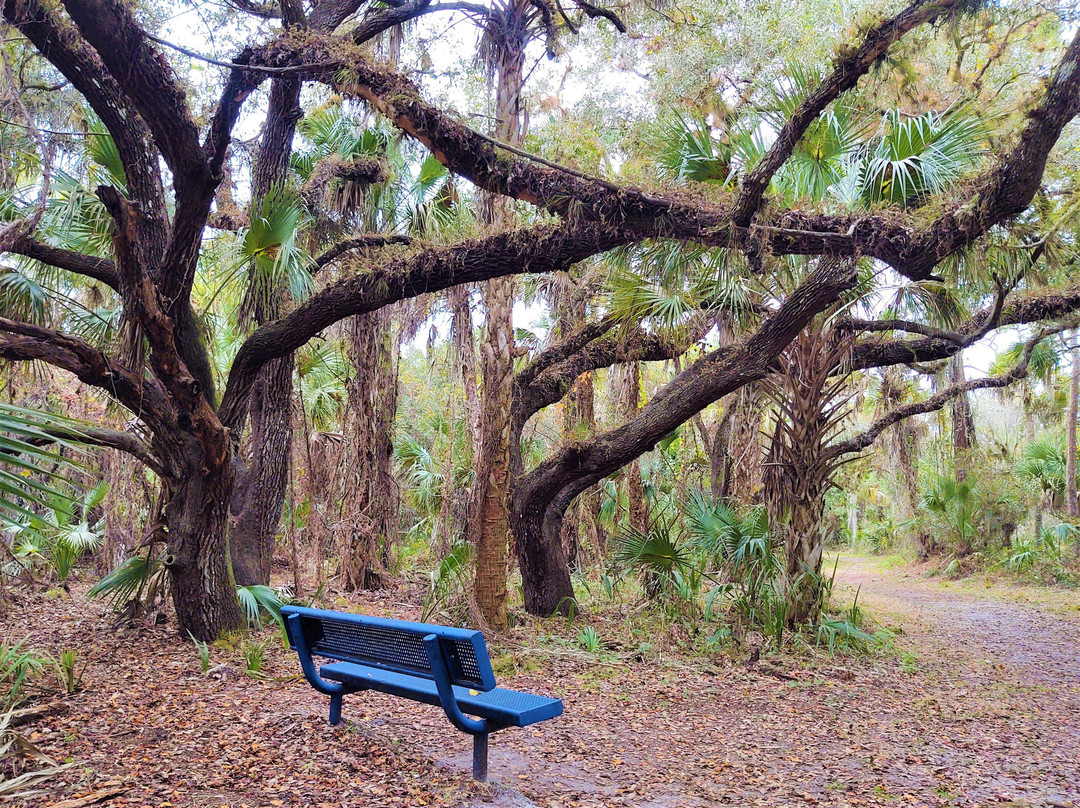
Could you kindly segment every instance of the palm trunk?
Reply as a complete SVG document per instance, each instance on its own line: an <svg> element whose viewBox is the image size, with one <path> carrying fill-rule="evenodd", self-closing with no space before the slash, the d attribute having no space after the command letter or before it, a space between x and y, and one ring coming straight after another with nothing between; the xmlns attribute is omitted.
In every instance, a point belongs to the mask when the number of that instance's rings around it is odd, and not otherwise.
<svg viewBox="0 0 1080 808"><path fill-rule="evenodd" d="M507 626L506 583L509 535L507 500L509 486L511 417L513 374L513 328L512 323L513 283L507 280L491 281L484 293L487 316L487 334L482 349L483 406L481 421L482 442L478 467L478 527L476 547L477 564L475 595L481 615L493 629L499 630Z"/></svg>
<svg viewBox="0 0 1080 808"><path fill-rule="evenodd" d="M763 488L772 524L785 545L788 622L791 627L815 621L822 606L823 593L821 584L824 496L830 486L836 466L826 452L828 444L848 410L836 401L842 394L844 380L834 378L834 371L848 354L852 338L839 336L826 325L811 325L794 339L780 357L781 373L766 383L777 412L764 473Z"/></svg>
<svg viewBox="0 0 1080 808"><path fill-rule="evenodd" d="M352 317L348 332L349 352L354 374L348 389L345 437L338 477L343 511L339 533L341 540L341 574L344 587L351 590L379 588L385 584L389 550L396 536L400 504L392 466L392 440L397 398L397 352L392 333L392 316L388 309Z"/></svg>
<svg viewBox="0 0 1080 808"><path fill-rule="evenodd" d="M1080 506L1077 499L1077 433L1078 399L1080 395L1080 349L1074 346L1071 351L1072 365L1066 425L1066 505L1067 513L1071 518L1080 515ZM1074 332L1073 339L1077 340L1077 333Z"/></svg>
<svg viewBox="0 0 1080 808"><path fill-rule="evenodd" d="M482 395L476 501L476 548L477 566L474 593L481 615L492 629L501 630L507 626L507 592L506 583L509 537L508 495L510 482L514 343L513 308L515 284L511 277L488 281L483 293L486 316L486 336L481 348ZM495 104L496 115L495 138L518 145L522 140L521 90L523 83L524 49L528 39L528 3L515 2L501 11L498 30L490 31L497 54ZM514 214L509 199L483 194L480 200L480 219L492 232L513 227Z"/></svg>

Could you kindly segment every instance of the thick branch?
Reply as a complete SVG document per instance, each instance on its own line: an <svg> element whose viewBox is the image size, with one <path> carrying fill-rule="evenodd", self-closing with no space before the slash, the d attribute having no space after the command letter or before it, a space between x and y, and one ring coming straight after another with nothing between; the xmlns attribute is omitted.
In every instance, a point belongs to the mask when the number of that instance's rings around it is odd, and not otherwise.
<svg viewBox="0 0 1080 808"><path fill-rule="evenodd" d="M636 329L628 334L619 331L599 334L596 338L574 347L591 328L587 325L565 340L569 345L562 349L560 345L552 346L550 354L564 354L559 360L546 362L539 371L534 366L543 354L516 376L514 382L513 417L516 428L520 429L534 413L561 400L569 391L577 378L584 373L632 361L663 361L677 358L702 337L710 322L702 316L692 326L689 333L677 336ZM596 330L608 331L612 326L603 329L605 321L595 324Z"/></svg>
<svg viewBox="0 0 1080 808"><path fill-rule="evenodd" d="M151 448L136 435L128 431L103 427L85 426L69 429L45 426L40 426L38 431L49 437L30 438L27 443L40 446L51 440L115 449L126 453L134 457L160 476L164 476L164 467Z"/></svg>
<svg viewBox="0 0 1080 808"><path fill-rule="evenodd" d="M126 305L136 317L150 346L150 365L183 418L189 421L202 448L202 461L207 471L225 462L229 456L227 436L209 402L211 391L204 390L186 360L194 356L193 351L205 351L201 345L185 345L179 321L168 312L159 289L152 281L148 272L131 258L131 234L135 228L133 222L138 214L113 188L100 187L97 194L116 222L114 241L120 273L122 295ZM179 316L186 316L188 312L186 300Z"/></svg>
<svg viewBox="0 0 1080 808"><path fill-rule="evenodd" d="M114 262L109 259L95 257L49 245L27 236L22 236L13 242L8 251L36 261L102 282L114 289L118 289L119 283Z"/></svg>
<svg viewBox="0 0 1080 808"><path fill-rule="evenodd" d="M564 339L549 346L538 353L516 376L516 384L527 386L542 372L553 365L562 361L580 351L587 345L616 327L617 322L613 317L604 319L586 324Z"/></svg>
<svg viewBox="0 0 1080 808"><path fill-rule="evenodd" d="M227 388L219 410L223 423L234 429L242 417L244 402L259 370L266 362L295 350L328 326L348 316L374 310L400 300L462 284L519 274L566 270L576 262L629 242L632 237L620 229L595 225L553 226L548 225L500 233L450 247L430 248L414 256L393 261L378 269L338 282L312 297L287 316L256 330L241 347L231 369Z"/></svg>
<svg viewBox="0 0 1080 808"><path fill-rule="evenodd" d="M981 333L985 335L987 323L993 321L996 303L976 313L946 335L936 336L928 335L925 339L860 340L852 349L850 369L860 369L935 361L950 358L971 342L970 336ZM995 327L1001 327L1048 321L1068 316L1080 310L1080 284L1062 290L1020 297L1010 300L1002 306Z"/></svg>
<svg viewBox="0 0 1080 808"><path fill-rule="evenodd" d="M995 376L972 380L951 386L921 402L916 402L899 407L873 422L868 429L856 436L827 448L823 454L824 461L830 463L845 455L859 452L869 447L889 427L914 416L940 410L949 401L978 389L997 389L1006 387L1026 377L1032 352L1039 342L1051 335L1059 333L1075 323L1061 326L1043 328L1027 342L1020 360L1009 371Z"/></svg>
<svg viewBox="0 0 1080 808"><path fill-rule="evenodd" d="M369 234L350 238L337 243L315 258L312 274L314 274L346 253L357 250L385 247L392 245L409 245L412 240L410 236L393 234Z"/></svg>
<svg viewBox="0 0 1080 808"><path fill-rule="evenodd" d="M424 143L443 164L485 190L521 199L563 216L615 224L636 233L638 238L675 238L716 246L731 246L731 203L673 200L611 183L508 150L424 101L415 87L407 78L373 66L363 55L334 40L312 39L303 45L281 39L254 54L251 63L276 67L308 65L306 76L330 84L344 94L361 98L407 133ZM1048 154L1065 124L1075 116L1080 95L1080 70L1075 69L1080 51L1080 34L1067 49L1040 103L1029 115L1018 145L974 186L971 194L934 222L921 226L897 214L832 215L799 210L776 213L768 225L751 226L760 236L760 246L776 254L864 255L882 259L913 280L927 278L938 261L980 238L991 227L1017 215L1027 206L1038 188Z"/></svg>
<svg viewBox="0 0 1080 808"><path fill-rule="evenodd" d="M515 500L543 512L550 503L567 502L591 484L647 451L672 430L724 395L766 375L776 357L813 317L834 303L855 284L854 262L824 258L820 265L755 333L733 345L715 350L695 362L658 392L637 416L621 426L590 441L568 445L519 479Z"/></svg>
<svg viewBox="0 0 1080 808"><path fill-rule="evenodd" d="M0 317L0 358L12 361L42 361L74 374L84 382L104 390L147 424L158 435L177 431L176 421L166 395L157 381L121 365L98 349L80 339L41 327Z"/></svg>
<svg viewBox="0 0 1080 808"><path fill-rule="evenodd" d="M198 129L190 113L184 92L167 61L157 52L127 6L120 0L64 0L64 6L86 39L96 51L112 76L135 105L143 119L147 122L179 187L189 184L201 187L213 181L200 146Z"/></svg>

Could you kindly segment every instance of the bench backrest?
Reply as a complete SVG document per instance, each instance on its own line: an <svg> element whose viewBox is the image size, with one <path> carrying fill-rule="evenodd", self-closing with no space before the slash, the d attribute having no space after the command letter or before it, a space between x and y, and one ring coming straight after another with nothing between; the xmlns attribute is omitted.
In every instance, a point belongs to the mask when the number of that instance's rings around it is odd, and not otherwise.
<svg viewBox="0 0 1080 808"><path fill-rule="evenodd" d="M289 635L290 647L296 647L288 615L298 614L307 646L312 654L325 657L434 679L422 639L433 634L438 637L452 684L487 692L497 686L484 639L480 631L397 620L295 606L284 606L281 611Z"/></svg>

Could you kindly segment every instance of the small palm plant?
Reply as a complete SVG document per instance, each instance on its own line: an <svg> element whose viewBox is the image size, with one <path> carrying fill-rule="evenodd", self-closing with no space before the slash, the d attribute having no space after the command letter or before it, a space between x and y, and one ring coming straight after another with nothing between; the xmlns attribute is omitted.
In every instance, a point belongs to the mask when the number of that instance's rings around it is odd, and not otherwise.
<svg viewBox="0 0 1080 808"><path fill-rule="evenodd" d="M1067 481L1065 441L1062 435L1047 434L1024 446L1022 458L1015 465L1016 473L1036 485L1052 508L1060 507L1065 494Z"/></svg>
<svg viewBox="0 0 1080 808"><path fill-rule="evenodd" d="M15 535L12 555L26 566L42 562L54 571L61 585L67 588L71 570L76 561L85 554L98 548L103 540L100 521L91 525L89 520L92 512L105 498L109 486L103 481L76 499L56 490L41 498L46 507L42 516L36 515L12 529Z"/></svg>
<svg viewBox="0 0 1080 808"><path fill-rule="evenodd" d="M679 537L677 518L660 516L644 531L628 525L623 527L615 536L616 549L613 561L614 568L623 574L633 571L641 576L647 599L657 599L678 589L678 583L693 569L695 560L690 549Z"/></svg>

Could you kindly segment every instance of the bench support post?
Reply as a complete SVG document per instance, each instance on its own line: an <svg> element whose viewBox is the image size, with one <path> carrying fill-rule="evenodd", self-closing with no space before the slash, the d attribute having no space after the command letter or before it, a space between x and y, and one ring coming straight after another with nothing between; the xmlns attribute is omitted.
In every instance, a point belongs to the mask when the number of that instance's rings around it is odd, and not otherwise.
<svg viewBox="0 0 1080 808"><path fill-rule="evenodd" d="M343 697L343 692L330 694L329 722L331 726L335 726L341 723L341 717Z"/></svg>
<svg viewBox="0 0 1080 808"><path fill-rule="evenodd" d="M488 732L473 734L473 779L482 782L487 782L488 778Z"/></svg>

